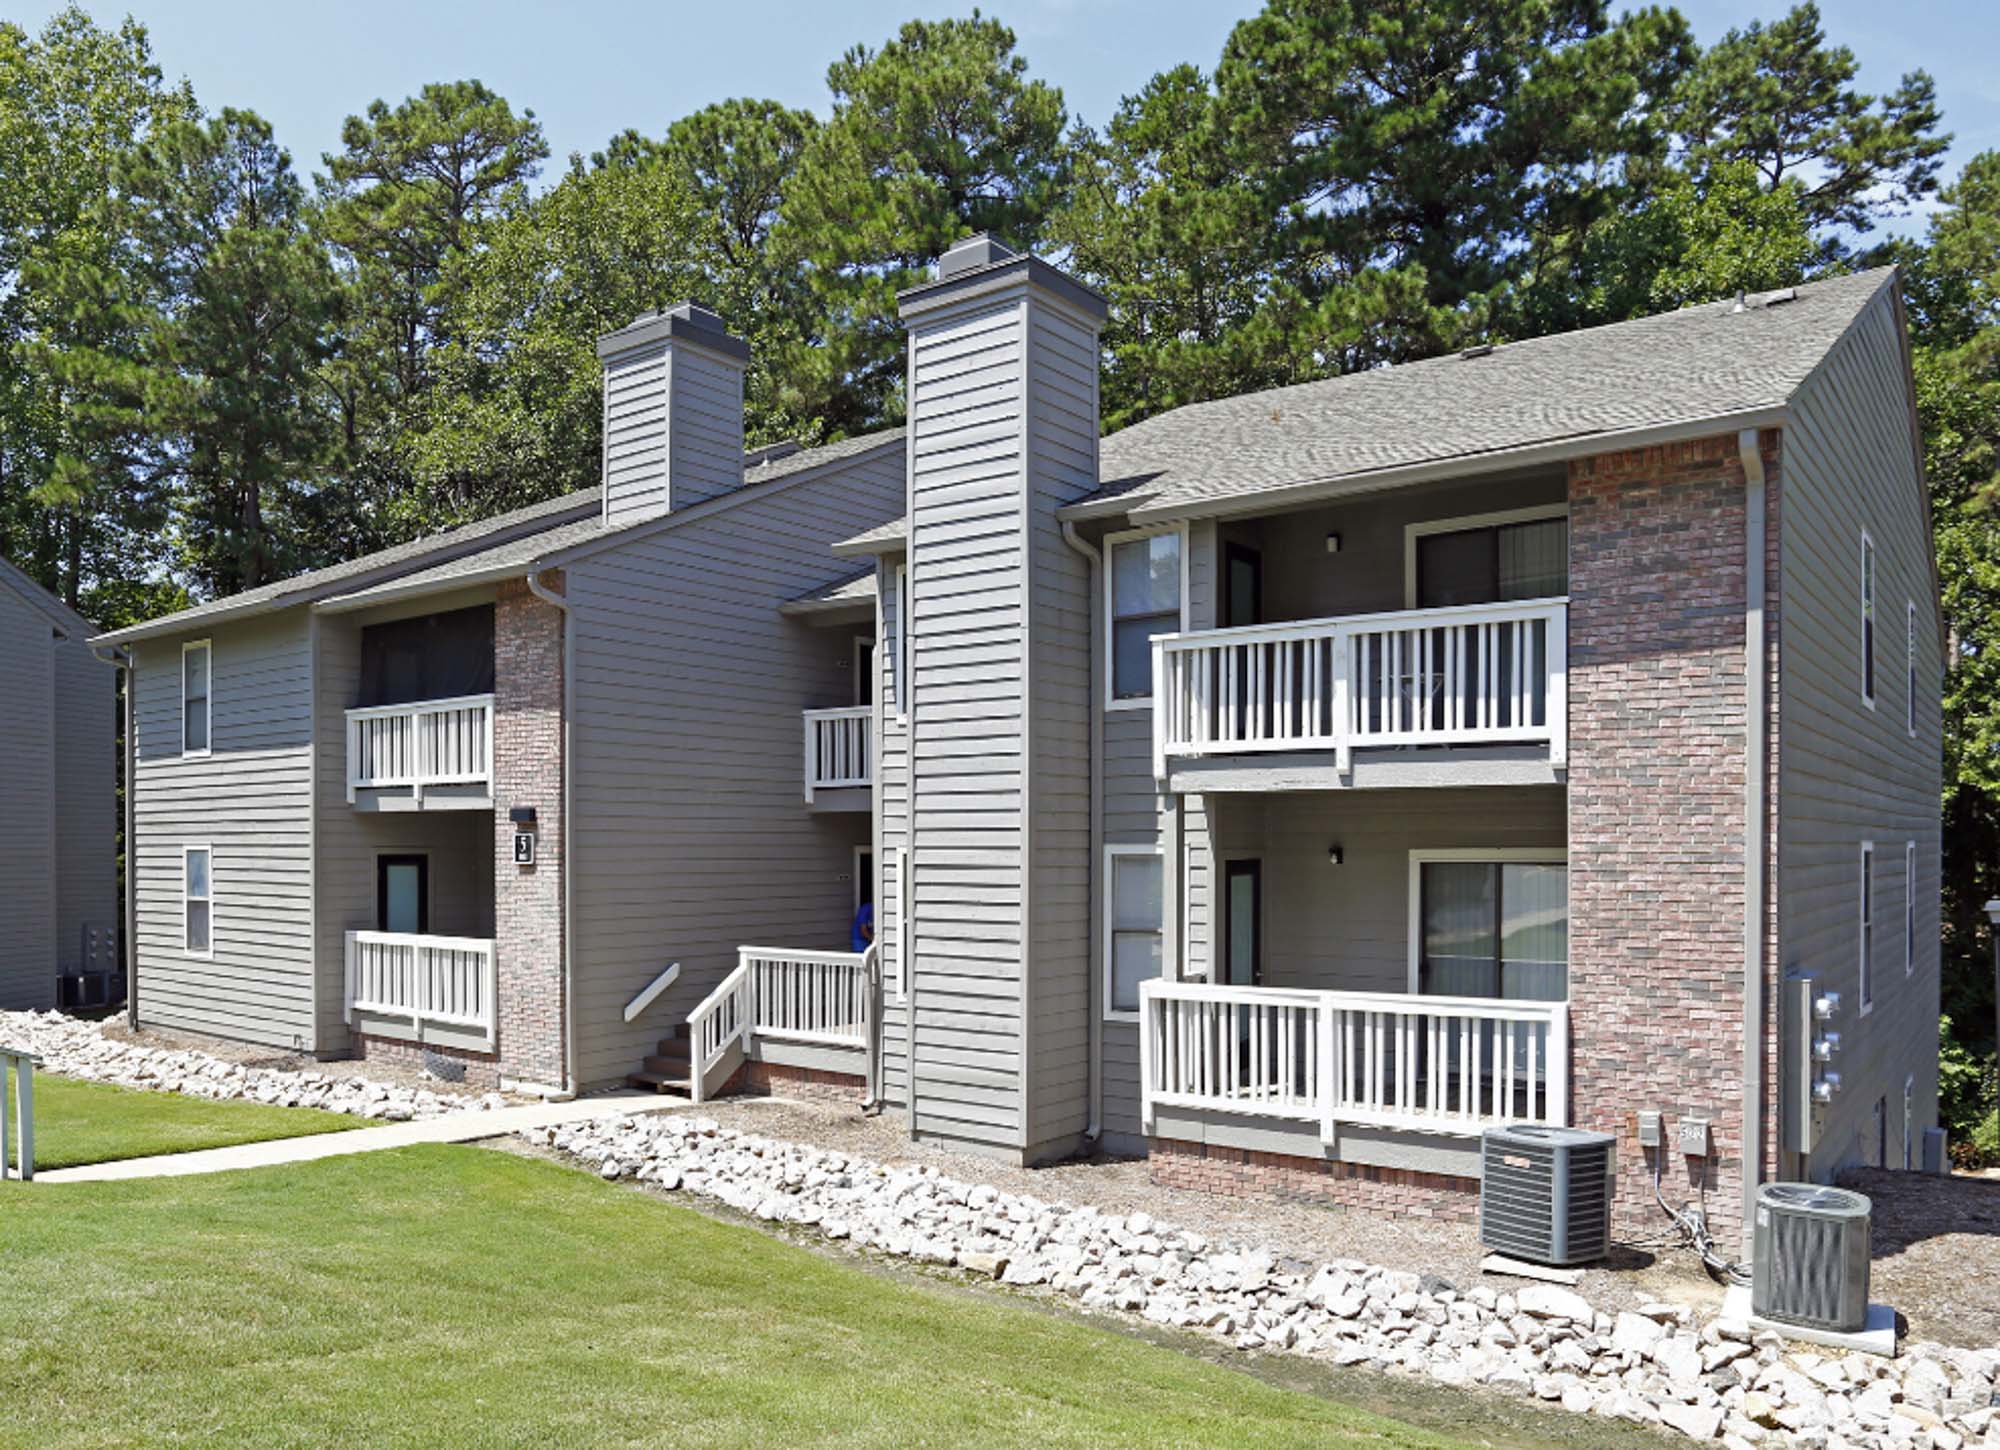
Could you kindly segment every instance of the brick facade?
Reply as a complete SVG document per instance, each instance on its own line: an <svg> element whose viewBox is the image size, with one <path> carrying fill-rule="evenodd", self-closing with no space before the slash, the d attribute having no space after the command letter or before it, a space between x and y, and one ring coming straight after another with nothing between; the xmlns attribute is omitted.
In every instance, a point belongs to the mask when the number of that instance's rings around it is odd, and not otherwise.
<svg viewBox="0 0 2000 1450"><path fill-rule="evenodd" d="M1474 1179L1166 1139L1149 1140L1148 1170L1150 1182L1165 1187L1281 1201L1305 1201L1456 1222L1473 1222L1477 1219L1479 1182Z"/></svg>
<svg viewBox="0 0 2000 1450"><path fill-rule="evenodd" d="M562 994L564 857L563 784L563 611L534 596L520 580L500 585L495 620L494 790L495 908L500 1073L511 1082L558 1087L565 1079ZM513 807L535 808L536 862L532 867L515 865Z"/></svg>
<svg viewBox="0 0 2000 1450"><path fill-rule="evenodd" d="M492 1054L464 1049L356 1033L353 1042L353 1054L357 1059L416 1072L423 1070L425 1054L430 1054L462 1062L465 1066L464 1087L478 1091L490 1091L497 1088L500 1075L498 1059Z"/></svg>
<svg viewBox="0 0 2000 1450"><path fill-rule="evenodd" d="M858 1108L865 1096L866 1084L862 1075L763 1062L745 1062L724 1089L724 1093L757 1096L779 1096Z"/></svg>
<svg viewBox="0 0 2000 1450"><path fill-rule="evenodd" d="M1620 1137L1616 1221L1626 1231L1660 1226L1651 1177L1657 1166L1670 1203L1694 1201L1703 1187L1718 1242L1731 1246L1739 1232L1744 1143L1741 1108L1744 929L1745 715L1745 480L1734 435L1582 459L1570 467L1569 744L1569 989L1572 1029L1571 1121ZM1764 439L1771 554L1766 557L1769 681L1776 652L1776 434ZM1668 1146L1657 1164L1633 1142L1635 1115L1643 1107L1667 1114ZM1707 1159L1679 1154L1674 1137L1688 1115L1711 1120L1713 1150ZM1775 812L1767 800L1767 822L1775 839Z"/></svg>

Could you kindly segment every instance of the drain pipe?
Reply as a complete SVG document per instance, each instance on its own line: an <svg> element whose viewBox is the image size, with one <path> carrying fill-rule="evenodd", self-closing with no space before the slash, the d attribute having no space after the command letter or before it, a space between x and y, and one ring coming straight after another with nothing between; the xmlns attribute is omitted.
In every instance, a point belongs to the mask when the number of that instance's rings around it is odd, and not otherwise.
<svg viewBox="0 0 2000 1450"><path fill-rule="evenodd" d="M1743 1019L1742 1144L1742 1253L1747 1263L1753 1249L1755 1204L1762 1170L1762 1085L1764 1076L1763 975L1767 832L1765 804L1767 764L1765 632L1766 478L1757 429L1744 429L1738 434L1738 448L1746 480L1745 691L1746 708Z"/></svg>
<svg viewBox="0 0 2000 1450"><path fill-rule="evenodd" d="M1103 817L1102 788L1103 715L1097 704L1097 681L1102 677L1104 641L1101 637L1100 612L1096 607L1103 563L1101 550L1082 539L1073 521L1065 520L1061 525L1063 540L1089 563L1091 662L1087 691L1089 715L1089 859L1087 875L1091 901L1100 911L1098 875L1102 858ZM1102 1133L1102 1012L1099 997L1102 970L1094 961L1099 933L1092 929L1087 957L1094 962L1088 973L1088 1079L1089 1113L1085 1136L1086 1143L1095 1147ZM1087 913L1087 921L1095 921L1094 911Z"/></svg>
<svg viewBox="0 0 2000 1450"><path fill-rule="evenodd" d="M123 676L123 754L124 938L124 962L127 998L127 1028L136 1031L139 1025L137 999L136 877L135 867L134 820L136 743L134 736L134 711L135 661L131 653L114 647L90 646L92 657L119 670Z"/></svg>
<svg viewBox="0 0 2000 1450"><path fill-rule="evenodd" d="M575 664L575 615L566 597L549 589L540 579L546 568L537 560L524 576L524 584L534 597L562 612L563 621L562 696L562 821L561 884L563 1027L564 1068L562 1090L566 1096L576 1096L579 1085L576 1040L576 1003L574 987L574 959L572 867L575 859L575 824L572 812L574 692Z"/></svg>

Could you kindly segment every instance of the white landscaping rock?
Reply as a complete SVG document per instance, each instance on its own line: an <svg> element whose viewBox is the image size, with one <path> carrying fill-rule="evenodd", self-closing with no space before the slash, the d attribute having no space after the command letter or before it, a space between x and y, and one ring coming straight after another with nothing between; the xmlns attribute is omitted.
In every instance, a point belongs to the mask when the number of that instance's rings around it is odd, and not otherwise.
<svg viewBox="0 0 2000 1450"><path fill-rule="evenodd" d="M392 1122L432 1119L452 1113L492 1110L510 1105L505 1097L494 1093L477 1096L385 1084L356 1075L341 1075L321 1067L299 1071L246 1067L198 1051L155 1048L113 1038L98 1024L70 1018L55 1012L0 1012L0 1045L29 1049L41 1059L42 1069L56 1075L138 1089L175 1092L214 1101L243 1100L294 1107L305 1107Z"/></svg>
<svg viewBox="0 0 2000 1450"><path fill-rule="evenodd" d="M527 1135L600 1171L612 1161L624 1176L667 1190L685 1189L762 1219L812 1228L833 1241L1067 1296L1089 1310L1127 1314L1205 1335L1244 1351L1293 1353L1478 1390L1528 1395L1576 1414L1616 1418L1734 1447L1796 1445L1884 1450L1985 1444L1995 1418L1988 1403L2000 1371L2000 1353L1911 1344L1894 1364L1796 1351L1780 1339L1661 1303L1610 1316L1570 1289L1535 1283L1505 1294L1347 1260L1306 1266L1268 1250L1209 1241L1143 1214L1111 1215L959 1182L929 1167L891 1168L843 1153L722 1129L711 1119L659 1116L578 1123Z"/></svg>

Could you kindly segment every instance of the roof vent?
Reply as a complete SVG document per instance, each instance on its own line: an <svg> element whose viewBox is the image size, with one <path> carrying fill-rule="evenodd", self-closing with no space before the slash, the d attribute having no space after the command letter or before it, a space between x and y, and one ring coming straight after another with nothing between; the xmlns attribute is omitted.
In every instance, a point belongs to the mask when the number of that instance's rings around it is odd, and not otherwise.
<svg viewBox="0 0 2000 1450"><path fill-rule="evenodd" d="M937 260L936 273L938 280L947 280L966 273L1011 260L1020 254L987 232L980 232L958 241Z"/></svg>
<svg viewBox="0 0 2000 1450"><path fill-rule="evenodd" d="M1461 360L1471 360L1485 357L1494 353L1497 345L1490 343L1482 343L1470 346L1462 350L1459 355Z"/></svg>
<svg viewBox="0 0 2000 1450"><path fill-rule="evenodd" d="M749 468L786 458L803 450L804 445L796 440L786 440L747 451L744 456L744 467Z"/></svg>
<svg viewBox="0 0 2000 1450"><path fill-rule="evenodd" d="M1758 300L1760 305L1767 307L1776 306L1797 300L1797 289L1793 287L1788 287L1763 294Z"/></svg>

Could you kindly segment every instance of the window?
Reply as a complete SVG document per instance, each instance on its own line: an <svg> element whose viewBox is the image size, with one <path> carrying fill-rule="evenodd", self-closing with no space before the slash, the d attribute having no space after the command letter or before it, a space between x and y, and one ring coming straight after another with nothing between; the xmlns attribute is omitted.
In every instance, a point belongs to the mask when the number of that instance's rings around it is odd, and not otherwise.
<svg viewBox="0 0 2000 1450"><path fill-rule="evenodd" d="M883 624L887 641L885 655L889 673L885 688L887 712L900 719L907 716L907 622L909 601L908 572L906 565L896 565L890 575L890 597L883 610Z"/></svg>
<svg viewBox="0 0 2000 1450"><path fill-rule="evenodd" d="M1872 842L1863 842L1860 849L1858 945L1858 984L1859 1010L1864 1013L1871 1009L1873 1001L1873 921L1871 887L1874 848Z"/></svg>
<svg viewBox="0 0 2000 1450"><path fill-rule="evenodd" d="M1873 541L1865 531L1862 536L1861 620L1862 624L1862 696L1865 704L1873 708L1875 701L1875 561Z"/></svg>
<svg viewBox="0 0 2000 1450"><path fill-rule="evenodd" d="M1909 737L1915 738L1917 734L1917 716L1918 682L1916 645L1917 635L1917 611L1915 602L1907 602L1906 630L1906 726Z"/></svg>
<svg viewBox="0 0 2000 1450"><path fill-rule="evenodd" d="M1152 641L1156 636L1174 633L1183 628L1183 537L1177 529L1109 539L1107 579L1111 666L1109 682L1112 708L1152 699Z"/></svg>
<svg viewBox="0 0 2000 1450"><path fill-rule="evenodd" d="M1908 1075L1903 1090L1902 1166L1905 1172L1912 1171L1915 1157L1913 1144L1914 1128L1914 1094L1915 1080L1914 1075Z"/></svg>
<svg viewBox="0 0 2000 1450"><path fill-rule="evenodd" d="M211 852L207 846L187 846L184 851L183 901L184 909L184 949L188 954L206 957L212 954L212 889Z"/></svg>
<svg viewBox="0 0 2000 1450"><path fill-rule="evenodd" d="M1904 937L1906 977L1913 975L1916 963L1917 932L1916 915L1917 883L1917 847L1914 841L1906 842L1905 867L1905 890Z"/></svg>
<svg viewBox="0 0 2000 1450"><path fill-rule="evenodd" d="M1406 603L1413 608L1439 608L1563 596L1567 594L1568 522L1565 509L1559 505L1411 525L1406 528Z"/></svg>
<svg viewBox="0 0 2000 1450"><path fill-rule="evenodd" d="M1418 853L1413 854L1415 897L1415 990L1422 994L1556 1002L1567 997L1567 866L1558 853L1521 853L1543 859L1502 859L1509 853Z"/></svg>
<svg viewBox="0 0 2000 1450"><path fill-rule="evenodd" d="M1887 1102L1885 1097L1876 1099L1873 1109L1873 1133L1874 1139L1871 1166L1885 1169L1889 1166L1887 1150Z"/></svg>
<svg viewBox="0 0 2000 1450"><path fill-rule="evenodd" d="M378 931L418 936L429 932L428 858L420 853L377 856Z"/></svg>
<svg viewBox="0 0 2000 1450"><path fill-rule="evenodd" d="M885 991L891 1000L906 1000L908 992L911 956L910 943L910 852L905 846L885 847L885 873L883 885L888 919L894 926L884 943L882 970ZM878 908L878 940L882 940L883 912Z"/></svg>
<svg viewBox="0 0 2000 1450"><path fill-rule="evenodd" d="M212 649L208 640L184 644L182 659L182 755L204 755L209 753L211 738L211 672Z"/></svg>
<svg viewBox="0 0 2000 1450"><path fill-rule="evenodd" d="M1140 983L1162 975L1164 935L1164 858L1156 847L1109 846L1106 850L1109 895L1107 921L1105 1015L1116 1019L1135 1020L1138 1012Z"/></svg>

